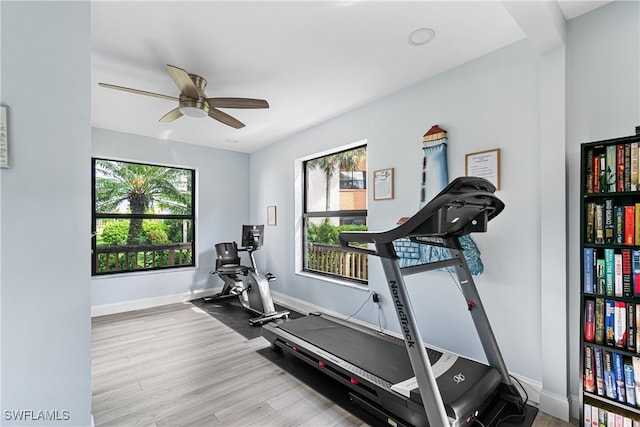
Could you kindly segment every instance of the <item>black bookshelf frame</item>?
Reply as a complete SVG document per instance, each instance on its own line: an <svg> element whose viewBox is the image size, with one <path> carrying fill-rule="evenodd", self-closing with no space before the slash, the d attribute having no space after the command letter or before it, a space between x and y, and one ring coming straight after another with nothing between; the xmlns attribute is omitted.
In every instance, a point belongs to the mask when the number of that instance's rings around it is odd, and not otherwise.
<svg viewBox="0 0 640 427"><path fill-rule="evenodd" d="M585 391L584 385L585 367L585 346L596 348L622 354L623 357L640 357L640 352L607 345L596 344L585 340L585 305L587 300L595 300L600 298L629 303L640 304L640 296L634 296L632 287L632 296L626 297L614 296L596 293L598 288L594 288L594 294L586 293L584 288L585 278L585 248L591 248L602 251L607 247L619 252L623 249L640 250L640 242L634 241L634 245L630 245L614 243L600 243L588 242L586 238L587 230L587 221L586 212L588 203L603 202L607 199L615 200L615 205L622 206L631 204L640 203L640 191L587 192L587 170L588 152L605 148L607 146L632 143L640 143L640 135L603 140L581 144L580 173L580 281L580 356L579 363L580 369L579 382L580 397L579 416L579 424L583 425L585 418L585 405L589 404L634 420L633 424L640 423L640 401L636 401L636 407L607 397L598 395L597 390L593 393ZM636 349L640 348L640 343L636 343ZM593 374L595 379L595 366ZM589 165L593 168L593 164Z"/></svg>

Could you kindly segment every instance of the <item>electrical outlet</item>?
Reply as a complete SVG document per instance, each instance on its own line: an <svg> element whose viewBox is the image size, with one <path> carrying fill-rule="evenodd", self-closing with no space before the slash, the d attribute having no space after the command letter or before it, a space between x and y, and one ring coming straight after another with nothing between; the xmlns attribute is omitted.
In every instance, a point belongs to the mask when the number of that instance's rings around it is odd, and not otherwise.
<svg viewBox="0 0 640 427"><path fill-rule="evenodd" d="M378 294L374 292L372 295L372 298L373 302L378 303L380 302L380 298L379 294Z"/></svg>

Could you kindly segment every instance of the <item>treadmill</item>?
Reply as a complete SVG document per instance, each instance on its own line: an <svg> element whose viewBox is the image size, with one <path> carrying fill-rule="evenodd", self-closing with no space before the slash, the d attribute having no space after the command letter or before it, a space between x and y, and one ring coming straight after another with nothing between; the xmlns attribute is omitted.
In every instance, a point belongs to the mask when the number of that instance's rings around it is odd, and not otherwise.
<svg viewBox="0 0 640 427"><path fill-rule="evenodd" d="M342 246L350 250L380 257L404 340L395 338L352 323L323 314L316 314L262 326L262 334L275 350L287 352L315 367L333 379L349 387L351 400L388 424L394 426L463 426L476 424L486 426L497 425L504 417L525 415L525 403L511 380L464 256L459 237L474 232L485 232L489 221L503 211L504 205L494 194L496 188L486 179L474 177L461 177L454 180L416 214L394 229L383 232L341 232L339 238ZM403 277L407 275L443 268L452 269L455 273L488 361L488 365L427 347L422 339ZM415 243L446 248L451 258L419 265L400 268L392 241L407 237Z"/></svg>

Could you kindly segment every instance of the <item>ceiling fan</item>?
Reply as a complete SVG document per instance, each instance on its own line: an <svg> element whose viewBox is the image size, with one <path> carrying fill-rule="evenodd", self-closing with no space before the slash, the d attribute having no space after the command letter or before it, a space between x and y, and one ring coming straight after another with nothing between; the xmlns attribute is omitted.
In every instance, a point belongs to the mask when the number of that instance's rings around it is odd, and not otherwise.
<svg viewBox="0 0 640 427"><path fill-rule="evenodd" d="M138 94L145 95L174 101L178 101L178 107L165 114L159 121L166 123L171 122L185 115L192 117L210 117L236 129L244 127L245 124L217 108L239 108L246 109L269 108L267 100L246 98L207 98L205 94L206 80L200 76L188 72L180 68L171 65L167 65L168 72L176 85L180 90L179 97L160 94L100 82L98 86Z"/></svg>

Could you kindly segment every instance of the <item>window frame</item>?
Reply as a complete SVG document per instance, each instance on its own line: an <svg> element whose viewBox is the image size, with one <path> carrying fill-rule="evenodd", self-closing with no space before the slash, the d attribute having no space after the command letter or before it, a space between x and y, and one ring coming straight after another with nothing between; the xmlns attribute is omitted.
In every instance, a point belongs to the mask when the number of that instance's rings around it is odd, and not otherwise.
<svg viewBox="0 0 640 427"><path fill-rule="evenodd" d="M91 184L92 202L91 247L92 251L91 262L91 273L92 277L103 277L118 274L131 274L153 272L168 270L172 271L182 268L192 268L196 266L196 203L197 173L196 169L188 167L118 159L105 157L91 156ZM98 271L97 238L97 222L102 219L138 219L187 220L191 221L192 226L191 253L191 262L172 266L157 266L149 268L143 268L107 271L102 272ZM183 170L189 172L191 185L191 214L162 214L152 213L144 214L122 213L102 213L96 212L96 167L97 161L110 161L138 165Z"/></svg>
<svg viewBox="0 0 640 427"><path fill-rule="evenodd" d="M302 221L301 240L299 243L301 246L301 259L302 263L300 271L306 274L342 281L347 283L368 286L368 280L347 277L327 272L309 269L307 267L307 249L306 251L308 220L311 218L368 218L368 209L350 210L312 211L308 210L308 163L321 158L361 148L365 148L365 157L366 155L367 143L365 141L357 144L339 148L307 157L301 161L302 186L302 195L301 199L302 205ZM367 170L364 171L364 188L360 190L365 190L367 195L367 206L368 204L368 189L366 183L366 178L368 174L368 163ZM339 191L349 191L354 189L341 189L338 181ZM337 179L340 181L340 175Z"/></svg>

